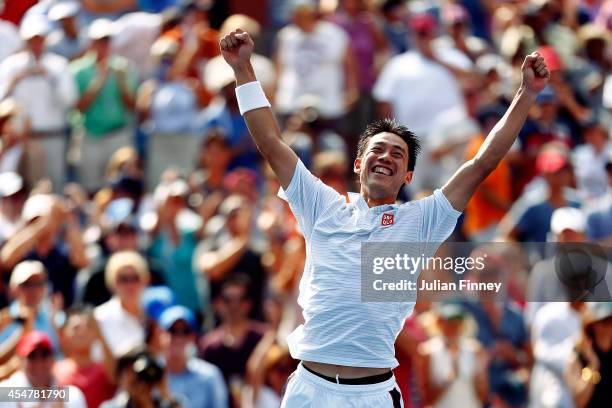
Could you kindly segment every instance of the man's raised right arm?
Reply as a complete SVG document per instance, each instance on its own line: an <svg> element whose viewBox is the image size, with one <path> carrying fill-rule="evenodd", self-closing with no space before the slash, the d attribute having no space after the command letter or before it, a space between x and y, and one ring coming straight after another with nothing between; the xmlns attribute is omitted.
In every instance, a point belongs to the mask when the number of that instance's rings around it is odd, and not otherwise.
<svg viewBox="0 0 612 408"><path fill-rule="evenodd" d="M271 109L268 105L251 109L243 112L243 116L253 139L262 155L270 164L284 190L288 187L292 178L299 158L288 145L281 139L281 132ZM221 51L225 60L232 68L236 77L237 95L241 93L240 87L257 81L250 59L254 47L254 43L247 33L240 28L221 38L220 45ZM261 106L261 99L258 99L258 92L248 92L249 98L241 103L241 109L246 105Z"/></svg>

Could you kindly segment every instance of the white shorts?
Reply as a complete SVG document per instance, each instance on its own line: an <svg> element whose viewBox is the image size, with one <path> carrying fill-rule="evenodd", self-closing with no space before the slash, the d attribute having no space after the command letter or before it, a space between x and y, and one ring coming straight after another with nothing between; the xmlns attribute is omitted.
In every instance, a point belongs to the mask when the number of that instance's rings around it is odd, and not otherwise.
<svg viewBox="0 0 612 408"><path fill-rule="evenodd" d="M319 377L309 372L300 364L297 369L289 378L284 396L280 408L399 408L403 407L400 393L394 377L380 383L361 385L336 384Z"/></svg>

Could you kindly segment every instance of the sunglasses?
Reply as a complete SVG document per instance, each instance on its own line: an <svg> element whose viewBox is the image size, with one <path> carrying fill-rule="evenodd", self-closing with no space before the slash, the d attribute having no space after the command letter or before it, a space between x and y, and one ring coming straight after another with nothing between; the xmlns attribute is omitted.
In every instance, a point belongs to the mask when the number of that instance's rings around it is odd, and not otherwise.
<svg viewBox="0 0 612 408"><path fill-rule="evenodd" d="M51 357L52 356L52 352L50 350L46 349L36 349L27 356L27 359L30 361L38 359L47 359Z"/></svg>
<svg viewBox="0 0 612 408"><path fill-rule="evenodd" d="M139 283L141 279L139 275L121 275L117 277L117 282L121 284L135 283Z"/></svg>
<svg viewBox="0 0 612 408"><path fill-rule="evenodd" d="M170 328L168 331L171 335L176 336L188 336L192 334L193 332L194 331L189 328Z"/></svg>
<svg viewBox="0 0 612 408"><path fill-rule="evenodd" d="M27 281L18 286L29 289L32 288L39 288L44 287L47 283L47 281L45 280L40 280L36 281Z"/></svg>

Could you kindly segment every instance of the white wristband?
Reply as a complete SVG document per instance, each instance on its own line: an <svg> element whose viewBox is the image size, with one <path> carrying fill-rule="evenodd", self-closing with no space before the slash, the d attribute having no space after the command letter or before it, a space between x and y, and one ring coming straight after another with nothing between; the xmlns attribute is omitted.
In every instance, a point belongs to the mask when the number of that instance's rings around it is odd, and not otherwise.
<svg viewBox="0 0 612 408"><path fill-rule="evenodd" d="M235 91L241 116L242 115L251 110L266 107L271 107L270 103L267 99L259 82L257 81L253 81L236 87Z"/></svg>

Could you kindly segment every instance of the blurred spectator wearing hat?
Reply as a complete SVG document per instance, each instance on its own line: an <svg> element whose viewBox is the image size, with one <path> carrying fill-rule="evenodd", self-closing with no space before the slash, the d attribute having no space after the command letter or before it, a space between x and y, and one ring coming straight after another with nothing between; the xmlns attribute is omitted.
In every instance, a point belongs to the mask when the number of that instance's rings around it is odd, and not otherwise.
<svg viewBox="0 0 612 408"><path fill-rule="evenodd" d="M9 290L13 301L6 310L13 321L1 330L0 335L0 343L4 343L14 336L17 331L21 328L28 330L35 330L46 333L53 345L55 350L59 352L59 342L56 330L55 315L56 311L52 305L48 295L48 276L43 264L37 261L22 261L12 271L9 283Z"/></svg>
<svg viewBox="0 0 612 408"><path fill-rule="evenodd" d="M68 306L72 304L74 297L74 281L79 270L89 265L89 260L86 255L79 222L72 206L68 201L55 196L43 194L36 194L29 197L23 206L22 215L23 224L15 234L7 240L0 252L0 258L5 268L10 268L25 259L40 261L44 264L48 272L53 292L61 294L64 305Z"/></svg>
<svg viewBox="0 0 612 408"><path fill-rule="evenodd" d="M338 25L347 33L351 40L349 44L355 63L355 68L359 90L359 97L347 119L349 123L349 132L356 135L370 122L376 117L376 106L371 94L376 78L385 61L388 57L388 43L382 32L379 30L375 15L369 10L364 0L340 0L337 5L335 12L329 17L330 21Z"/></svg>
<svg viewBox="0 0 612 408"><path fill-rule="evenodd" d="M207 227L213 232L198 248L196 261L200 271L205 275L210 284L211 296L213 300L217 298L221 292L225 281L232 276L246 274L250 279L249 296L252 302L251 316L263 320L263 297L267 282L266 273L261 262L261 256L254 246L253 238L254 232L253 209L248 201L243 197L236 195L231 195L222 202L219 211L219 215L212 219Z"/></svg>
<svg viewBox="0 0 612 408"><path fill-rule="evenodd" d="M4 244L8 238L12 236L17 232L21 218L22 209L27 197L25 185L21 176L14 172L4 172L0 174L0 245Z"/></svg>
<svg viewBox="0 0 612 408"><path fill-rule="evenodd" d="M527 321L532 323L545 302L556 302L580 300L595 301L607 301L612 299L612 265L605 260L601 266L592 258L597 254L588 250L589 246L584 246L583 253L593 265L589 273L594 275L585 277L590 281L594 278L595 284L588 284L586 290L580 279L578 268L575 272L575 282L571 284L564 281L563 271L559 270L559 255L552 256L535 264L530 272L527 289L527 299L529 303L526 310ZM564 248L576 248L580 251L580 244L586 243L586 216L582 210L570 207L557 208L552 214L550 230L554 236L552 242L559 243L557 253ZM573 258L568 255L566 262L574 261L576 269L585 262L583 259Z"/></svg>
<svg viewBox="0 0 612 408"><path fill-rule="evenodd" d="M572 161L575 173L577 187L580 194L588 201L601 197L607 192L608 184L608 177L606 169L606 165L609 159L612 155L612 143L609 139L608 131L603 124L598 121L595 121L586 125L583 130L582 135L584 143L575 147L572 153Z"/></svg>
<svg viewBox="0 0 612 408"><path fill-rule="evenodd" d="M79 99L76 106L78 113L73 134L73 143L79 152L78 174L81 182L87 189L97 188L103 177L108 158L120 147L132 144L133 131L130 125L132 113L135 105L136 75L125 59L111 53L110 45L115 29L114 25L110 20L98 19L89 25L88 36L91 41L89 50L84 56L72 62L70 67L79 92Z"/></svg>
<svg viewBox="0 0 612 408"><path fill-rule="evenodd" d="M275 53L275 61L278 68L279 80L275 100L278 112L283 115L289 115L297 110L296 102L304 95L316 95L321 99L320 114L323 119L334 121L346 114L359 99L359 85L356 64L350 48L349 37L341 27L321 19L315 0L294 0L290 5L292 22L277 33L277 47Z"/></svg>
<svg viewBox="0 0 612 408"><path fill-rule="evenodd" d="M609 392L612 382L612 302L592 302L587 304L583 314L583 328L582 337L575 346L574 351L564 375L577 407L603 407L609 404Z"/></svg>
<svg viewBox="0 0 612 408"><path fill-rule="evenodd" d="M76 102L77 93L67 65L67 60L45 50L45 39L51 31L51 25L44 17L38 16L30 19L20 27L20 34L26 44L26 49L7 58L0 63L0 100L12 96L29 119L31 128L29 147L31 158L28 165L34 179L37 180L45 176L52 180L55 191L60 191L65 180L66 164L65 154L66 148L66 134L67 124L66 115Z"/></svg>
<svg viewBox="0 0 612 408"><path fill-rule="evenodd" d="M64 323L59 330L62 351L66 357L54 363L53 372L59 386L76 386L84 393L88 408L96 408L103 402L113 397L116 388L115 371L115 359L101 334L91 309L84 307L72 307L67 310ZM104 357L103 362L95 361L93 357L96 342L102 345Z"/></svg>
<svg viewBox="0 0 612 408"><path fill-rule="evenodd" d="M176 40L180 45L180 52L177 58L177 63L176 70L189 78L199 79L203 68L210 59L219 55L218 32L210 26L208 14L212 2L208 0L187 0L178 5L182 13L179 24L161 33L160 37ZM202 98L209 97L203 91Z"/></svg>
<svg viewBox="0 0 612 408"><path fill-rule="evenodd" d="M50 389L58 386L56 379L52 371L54 363L54 348L48 335L42 332L34 331L24 336L18 345L16 352L21 361L21 369L14 374L8 379L0 383L0 387L27 387L43 389ZM76 387L70 385L66 391L67 396L65 401L61 404L67 408L85 408L88 406L83 393ZM11 408L13 407L18 408L24 405L20 402L3 402L3 407ZM40 401L36 406L47 407L55 406L55 402Z"/></svg>
<svg viewBox="0 0 612 408"><path fill-rule="evenodd" d="M150 282L150 274L146 260L139 253L132 251L121 251L112 255L107 264L105 274L106 285L114 295L111 299L94 309L94 316L99 326L101 332L112 353L116 357L121 356L130 350L144 343L144 313L141 302L141 297L145 288ZM117 333L122 333L118 337Z"/></svg>
<svg viewBox="0 0 612 408"><path fill-rule="evenodd" d="M197 332L197 326L195 315L187 308L180 306L173 306L164 310L159 319L159 323L164 332L162 339L163 348L168 372L168 386L172 395L176 397L183 408L224 408L228 406L228 396L226 386L220 370L212 364L197 358L193 354Z"/></svg>
<svg viewBox="0 0 612 408"><path fill-rule="evenodd" d="M531 189L526 189L499 224L498 235L524 242L547 242L550 229L553 211L558 208L567 206L578 208L583 204L575 191L569 188L573 182L573 171L568 155L568 150L564 145L556 142L552 142L543 146L536 159L535 167L541 177L534 182L535 186Z"/></svg>
<svg viewBox="0 0 612 408"><path fill-rule="evenodd" d="M87 38L79 24L77 18L80 11L80 6L78 2L74 0L69 0L54 4L49 11L48 16L51 21L55 22L58 26L48 37L46 43L49 51L60 55L69 60L72 60L81 56L87 47Z"/></svg>
<svg viewBox="0 0 612 408"><path fill-rule="evenodd" d="M204 303L205 285L195 266L196 259L194 254L197 246L204 234L204 223L200 215L191 209L189 202L191 191L188 183L174 172L168 170L154 193L154 198L156 207L155 222L149 234L151 239L148 251L150 258L160 269L163 279L176 295L178 303L189 308L201 318Z"/></svg>
<svg viewBox="0 0 612 408"><path fill-rule="evenodd" d="M496 229L499 222L510 208L512 204L513 196L511 186L511 174L508 159L504 158L497 167L479 186L466 207L463 225L463 232L471 241L482 242L491 242L495 237ZM500 108L491 107L480 111L478 117L480 124L481 132L470 140L465 151L465 159L472 159L485 140L485 135L489 134L495 124L503 115L504 111Z"/></svg>
<svg viewBox="0 0 612 408"><path fill-rule="evenodd" d="M442 17L442 21L447 31L447 35L441 37L436 40L437 46L453 47L475 62L478 57L486 52L488 48L487 43L482 39L476 36L470 34L470 17L467 10L463 5L455 3L444 4L441 11Z"/></svg>
<svg viewBox="0 0 612 408"><path fill-rule="evenodd" d="M108 301L112 295L109 288L105 284L105 270L110 257L117 252L126 251L140 251L140 228L136 217L133 212L134 204L130 198L118 198L108 204L101 220L101 233L99 254L93 262L87 276L79 279L83 286L80 300L84 303L96 306ZM151 264L150 270L152 286L163 283L160 272Z"/></svg>
<svg viewBox="0 0 612 408"><path fill-rule="evenodd" d="M477 340L465 335L465 312L459 304L451 303L440 303L436 309L438 334L418 346L417 382L422 391L423 404L434 407L454 407L460 400L463 407L479 407L487 401L488 391L487 369L488 359L486 353Z"/></svg>
<svg viewBox="0 0 612 408"><path fill-rule="evenodd" d="M405 3L401 0L385 0L382 5L380 10L383 18L382 22L382 31L385 36L390 48L391 55L396 55L405 52L409 48L408 39L409 41L408 16L408 10Z"/></svg>
<svg viewBox="0 0 612 408"><path fill-rule="evenodd" d="M221 318L220 326L202 337L199 341L200 356L205 360L216 365L221 371L225 380L230 396L230 406L240 406L242 386L245 382L247 362L253 351L264 335L264 326L260 323L255 322L248 317L253 304L252 299L249 295L250 280L244 275L237 275L228 278L224 283L221 290L215 300L215 309Z"/></svg>
<svg viewBox="0 0 612 408"><path fill-rule="evenodd" d="M179 41L166 37L161 37L151 47L152 58L156 60L157 71L152 79L145 81L139 88L137 100L137 108L141 125L141 130L147 134L147 184L150 189L157 184L162 173L168 167L174 167L185 173L191 169L199 141L193 131L194 123L197 113L204 105L204 101L198 100L198 80L185 77L184 73L178 72L175 67L180 47Z"/></svg>

